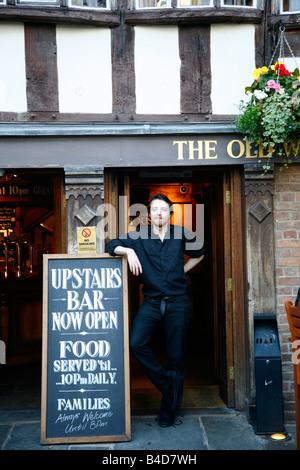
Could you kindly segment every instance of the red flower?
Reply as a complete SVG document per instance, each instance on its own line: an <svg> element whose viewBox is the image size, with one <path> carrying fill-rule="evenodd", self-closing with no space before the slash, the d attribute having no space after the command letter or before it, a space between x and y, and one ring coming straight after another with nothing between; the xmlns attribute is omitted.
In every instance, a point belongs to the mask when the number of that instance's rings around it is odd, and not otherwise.
<svg viewBox="0 0 300 470"><path fill-rule="evenodd" d="M280 63L279 65L278 62L275 66L275 70L278 70L279 67L279 76L290 75L291 75L291 71L290 73L285 67L284 64Z"/></svg>

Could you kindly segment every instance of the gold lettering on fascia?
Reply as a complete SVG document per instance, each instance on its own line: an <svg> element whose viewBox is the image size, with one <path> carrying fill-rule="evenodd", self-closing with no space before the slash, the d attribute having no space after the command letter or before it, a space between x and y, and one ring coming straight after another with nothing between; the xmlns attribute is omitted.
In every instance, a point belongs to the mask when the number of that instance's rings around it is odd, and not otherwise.
<svg viewBox="0 0 300 470"><path fill-rule="evenodd" d="M229 157L236 159L240 158L245 155L245 158L268 158L268 154L264 154L264 148L262 144L260 144L258 148L258 152L254 152L251 148L250 144L247 140L245 143L240 140L233 140L228 143L227 148L227 153ZM234 144L238 144L235 146L240 148L239 149L236 153L233 153L233 149L232 148Z"/></svg>
<svg viewBox="0 0 300 470"><path fill-rule="evenodd" d="M177 145L177 160L204 160L217 159L218 157L217 149L218 141L216 140L200 140L194 141L182 140L173 141L173 146ZM252 150L248 141L244 143L242 140L234 139L229 142L226 148L229 158L238 159L242 157L254 159L261 158L268 158L268 155L264 153L264 149L262 145L260 145L257 154Z"/></svg>
<svg viewBox="0 0 300 470"><path fill-rule="evenodd" d="M184 150L188 149L188 160L201 159L217 159L218 157L216 152L217 140L199 140L197 141L173 141L173 146L176 145L178 146L178 155L177 160L184 160L185 158L184 154Z"/></svg>

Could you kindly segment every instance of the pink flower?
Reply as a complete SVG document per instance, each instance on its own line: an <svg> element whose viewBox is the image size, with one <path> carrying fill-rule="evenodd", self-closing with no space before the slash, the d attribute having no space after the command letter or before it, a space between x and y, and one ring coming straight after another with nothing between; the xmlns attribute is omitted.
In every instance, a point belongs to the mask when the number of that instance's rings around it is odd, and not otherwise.
<svg viewBox="0 0 300 470"><path fill-rule="evenodd" d="M273 80L269 80L267 83L267 87L268 89L273 88L275 87L273 86L277 83Z"/></svg>
<svg viewBox="0 0 300 470"><path fill-rule="evenodd" d="M280 89L280 84L275 82L274 80L269 80L267 83L266 91L267 90L268 92L271 88L275 89L276 92L280 92L281 88Z"/></svg>
<svg viewBox="0 0 300 470"><path fill-rule="evenodd" d="M274 88L276 92L279 92L280 90L280 85L281 84L277 83L272 87Z"/></svg>

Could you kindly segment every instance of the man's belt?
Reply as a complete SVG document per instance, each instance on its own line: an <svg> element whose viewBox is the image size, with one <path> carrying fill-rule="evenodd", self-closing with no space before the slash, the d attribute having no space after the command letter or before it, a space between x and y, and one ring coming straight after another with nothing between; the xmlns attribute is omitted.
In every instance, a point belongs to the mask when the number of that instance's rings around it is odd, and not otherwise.
<svg viewBox="0 0 300 470"><path fill-rule="evenodd" d="M160 296L151 297L149 298L153 301L161 302L159 301L163 300L168 300L179 296L175 295L158 295Z"/></svg>

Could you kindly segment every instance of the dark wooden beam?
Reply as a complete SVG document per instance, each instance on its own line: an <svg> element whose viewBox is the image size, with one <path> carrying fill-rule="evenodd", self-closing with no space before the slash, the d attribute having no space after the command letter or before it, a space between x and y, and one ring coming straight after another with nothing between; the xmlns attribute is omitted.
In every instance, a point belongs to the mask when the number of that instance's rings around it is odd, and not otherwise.
<svg viewBox="0 0 300 470"><path fill-rule="evenodd" d="M153 123L158 122L162 123L179 122L203 122L224 121L233 120L234 115L209 115L206 113L186 113L170 115L150 115L130 113L92 114L44 112L37 112L18 113L10 112L0 112L0 122L47 122L51 123L60 122L78 123L82 122L103 123L145 123L149 122Z"/></svg>
<svg viewBox="0 0 300 470"><path fill-rule="evenodd" d="M16 21L27 22L54 23L85 24L102 26L107 27L117 27L120 23L120 13L115 11L99 11L93 10L71 9L64 7L49 7L49 8L38 6L15 6L3 5L0 10L0 21Z"/></svg>
<svg viewBox="0 0 300 470"><path fill-rule="evenodd" d="M178 8L155 11L132 11L126 12L125 19L126 23L135 25L144 24L207 24L220 22L225 23L229 22L234 23L249 23L256 24L261 22L263 15L263 11L256 9L248 9L235 7L234 8L207 8L191 10Z"/></svg>
<svg viewBox="0 0 300 470"><path fill-rule="evenodd" d="M25 43L26 65L27 101L28 111L43 111L58 112L59 108L58 91L58 84L56 38L56 29L55 25L47 24L25 24Z"/></svg>
<svg viewBox="0 0 300 470"><path fill-rule="evenodd" d="M179 26L179 44L181 64L181 112L186 114L207 113L211 113L211 102L210 98L211 88L210 48L210 29L209 25L201 26Z"/></svg>
<svg viewBox="0 0 300 470"><path fill-rule="evenodd" d="M299 35L300 21L300 15L295 13L293 14L272 15L268 15L268 23L271 27L280 21L284 22L284 26L286 30L294 30L298 32Z"/></svg>
<svg viewBox="0 0 300 470"><path fill-rule="evenodd" d="M135 113L136 106L135 87L134 53L134 27L130 25L121 24L119 28L114 28L112 31L112 77L113 103L113 112L117 115L127 113Z"/></svg>

